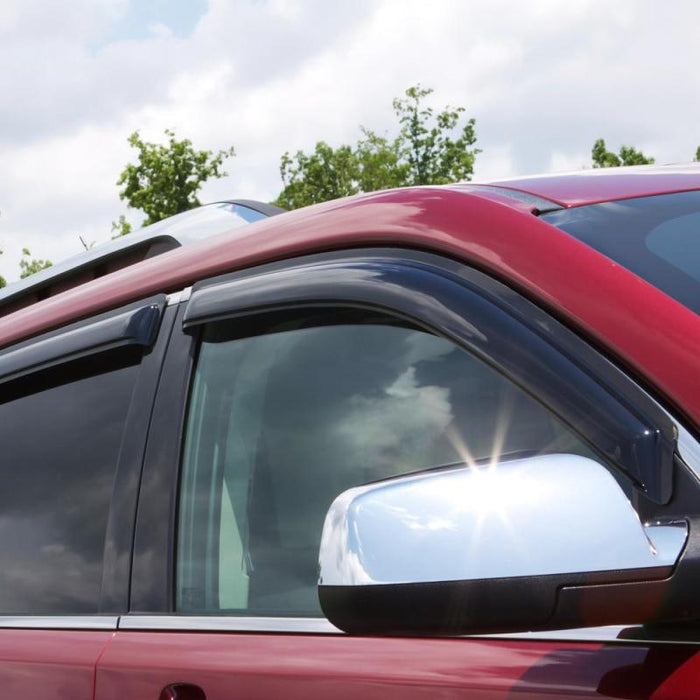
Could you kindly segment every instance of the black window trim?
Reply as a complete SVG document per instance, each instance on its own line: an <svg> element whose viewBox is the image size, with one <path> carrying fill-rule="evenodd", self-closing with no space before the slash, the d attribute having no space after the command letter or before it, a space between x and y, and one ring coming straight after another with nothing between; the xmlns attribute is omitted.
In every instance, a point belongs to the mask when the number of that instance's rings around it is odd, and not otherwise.
<svg viewBox="0 0 700 700"><path fill-rule="evenodd" d="M160 321L160 330L150 350L144 353L124 425L123 439L116 471L105 537L102 580L99 610L100 614L119 614L128 611L131 585L131 573L137 508L148 435L164 361L177 314L177 306L166 305Z"/></svg>
<svg viewBox="0 0 700 700"><path fill-rule="evenodd" d="M189 297L186 293L180 302L170 307L174 313L173 328L163 362L147 438L138 496L131 562L131 575L128 611L140 613L165 613L174 609L175 526L177 515L177 496L179 489L180 458L187 400L197 344L198 334L186 334L181 331L182 317Z"/></svg>

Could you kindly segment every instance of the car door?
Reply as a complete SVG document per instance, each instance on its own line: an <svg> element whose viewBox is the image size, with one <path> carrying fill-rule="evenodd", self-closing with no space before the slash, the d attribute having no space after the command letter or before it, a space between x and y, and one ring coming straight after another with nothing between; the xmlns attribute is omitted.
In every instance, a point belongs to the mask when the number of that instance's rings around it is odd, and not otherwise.
<svg viewBox="0 0 700 700"><path fill-rule="evenodd" d="M372 250L329 254L260 268L201 283L183 298L163 369L149 435L135 533L129 613L120 618L118 633L99 659L95 699L137 698L324 697L356 698L505 697L683 697L700 671L700 659L691 645L650 643L675 632L612 628L479 638L369 637L344 635L324 618L317 597L318 551L324 517L335 496L354 486L454 464L495 465L526 455L575 454L604 464L643 519L659 513L681 517L699 496L691 468L663 449L676 430L668 415L618 370L553 319L504 286L475 271L435 256L407 251ZM645 431L634 426L653 424L655 446L666 459L652 463L644 457Z"/></svg>
<svg viewBox="0 0 700 700"><path fill-rule="evenodd" d="M155 297L45 334L0 351L0 494L0 679L3 697L92 699L97 659L112 639L119 614L127 610L130 558L138 484L148 423L160 364L167 344L167 330L156 343L157 328L169 326L164 297Z"/></svg>

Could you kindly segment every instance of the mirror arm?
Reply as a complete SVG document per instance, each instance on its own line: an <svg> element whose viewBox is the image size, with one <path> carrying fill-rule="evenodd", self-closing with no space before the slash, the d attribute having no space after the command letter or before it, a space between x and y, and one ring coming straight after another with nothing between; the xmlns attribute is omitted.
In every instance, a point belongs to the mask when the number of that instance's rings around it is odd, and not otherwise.
<svg viewBox="0 0 700 700"><path fill-rule="evenodd" d="M700 579L700 517L687 518L688 526L688 541L671 577L655 581L650 580L592 586L565 586L559 592L555 613L552 619L552 629L615 624L638 623L650 624L687 622L700 619L700 600L697 592Z"/></svg>

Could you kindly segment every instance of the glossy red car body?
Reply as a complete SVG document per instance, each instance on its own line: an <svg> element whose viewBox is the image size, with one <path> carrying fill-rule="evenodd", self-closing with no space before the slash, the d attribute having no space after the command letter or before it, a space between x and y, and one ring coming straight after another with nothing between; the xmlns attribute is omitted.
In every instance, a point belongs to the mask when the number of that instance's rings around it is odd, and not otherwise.
<svg viewBox="0 0 700 700"><path fill-rule="evenodd" d="M290 700L358 700L465 698L472 700L534 700L538 698L628 698L658 700L692 700L697 698L697 685L700 680L700 657L693 649L675 648L651 650L643 646L450 639L394 639L322 636L318 637L273 635L223 636L200 634L119 633L101 660L97 675L97 700L156 697L163 686L185 678L205 690L208 698L286 698ZM182 669L198 669L185 676Z"/></svg>
<svg viewBox="0 0 700 700"><path fill-rule="evenodd" d="M593 342L686 419L689 429L700 430L700 322L694 313L611 260L532 215L531 208L489 188L467 185L441 188L428 187L382 192L329 203L284 215L171 252L90 282L0 319L0 347L157 292L175 292L203 278L258 264L316 252L370 246L392 246L432 251L463 261L509 283ZM615 644L507 639L427 639L365 638L336 635L157 632L22 632L0 633L0 673L7 698L83 697L87 682L92 685L95 699L157 698L164 687L186 681L203 689L207 698L388 698L482 698L599 697L672 699L697 698L700 693L700 657L692 646L623 642ZM700 190L700 168L656 169L651 168L517 180L495 184L545 198L567 207L673 191ZM29 645L38 664L23 662ZM197 697L184 688L178 698Z"/></svg>

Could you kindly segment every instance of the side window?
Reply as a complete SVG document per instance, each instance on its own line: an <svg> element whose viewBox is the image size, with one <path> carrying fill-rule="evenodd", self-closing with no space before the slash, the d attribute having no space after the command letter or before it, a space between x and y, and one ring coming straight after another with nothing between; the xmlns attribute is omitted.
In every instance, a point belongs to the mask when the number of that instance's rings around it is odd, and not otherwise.
<svg viewBox="0 0 700 700"><path fill-rule="evenodd" d="M66 615L98 612L105 535L114 477L122 441L122 433L138 369L135 356L127 360L121 351L117 360L107 354L88 357L0 385L0 582L0 614Z"/></svg>
<svg viewBox="0 0 700 700"><path fill-rule="evenodd" d="M234 320L205 325L191 392L183 456L178 525L176 602L179 612L306 616L321 614L316 592L318 551L324 516L334 498L341 492L359 484L427 468L458 463L472 463L536 453L571 452L589 455L587 448L547 410L483 362L447 340L383 315L347 311L301 313L294 319L271 315L253 327Z"/></svg>

